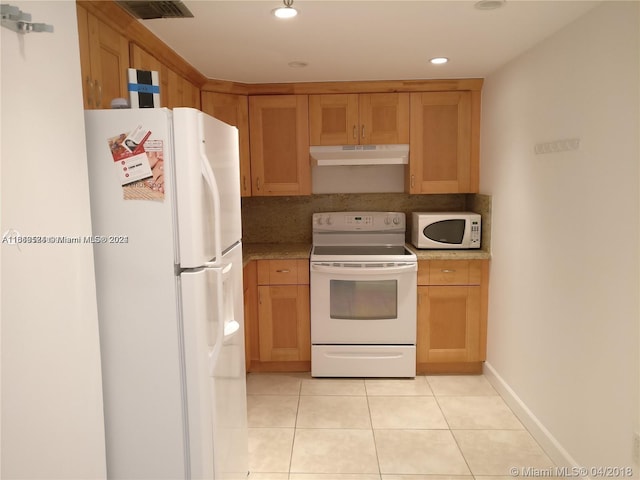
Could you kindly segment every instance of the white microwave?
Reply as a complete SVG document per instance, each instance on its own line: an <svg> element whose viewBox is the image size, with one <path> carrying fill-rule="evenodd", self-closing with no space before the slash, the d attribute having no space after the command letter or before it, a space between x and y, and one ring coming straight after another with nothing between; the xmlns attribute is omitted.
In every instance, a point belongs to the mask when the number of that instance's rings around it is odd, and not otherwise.
<svg viewBox="0 0 640 480"><path fill-rule="evenodd" d="M481 240L481 215L470 212L412 212L412 244L419 249L469 249L480 248Z"/></svg>

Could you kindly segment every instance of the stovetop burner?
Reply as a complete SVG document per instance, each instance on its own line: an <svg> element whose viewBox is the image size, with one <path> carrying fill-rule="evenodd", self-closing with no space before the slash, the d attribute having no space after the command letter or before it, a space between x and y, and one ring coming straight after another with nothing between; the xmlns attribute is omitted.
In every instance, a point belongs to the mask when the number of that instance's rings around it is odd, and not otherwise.
<svg viewBox="0 0 640 480"><path fill-rule="evenodd" d="M387 262L413 262L417 261L416 255L405 247L405 214L400 212L329 212L313 214L313 247L311 255L311 261L323 262L366 261Z"/></svg>

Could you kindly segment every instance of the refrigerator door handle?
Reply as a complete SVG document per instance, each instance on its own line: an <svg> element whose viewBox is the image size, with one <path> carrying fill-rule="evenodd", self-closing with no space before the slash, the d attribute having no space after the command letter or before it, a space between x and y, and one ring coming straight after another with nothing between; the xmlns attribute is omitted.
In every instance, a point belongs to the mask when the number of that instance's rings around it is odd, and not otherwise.
<svg viewBox="0 0 640 480"><path fill-rule="evenodd" d="M219 221L221 213L221 207L220 192L210 163L206 153L204 135L204 129L203 124L201 121L199 124L201 142L199 148L200 152L201 170L202 175L210 191L214 214L213 214L215 259L213 265L218 266L222 258L222 250L221 227ZM210 265L209 261L206 265Z"/></svg>
<svg viewBox="0 0 640 480"><path fill-rule="evenodd" d="M232 264L229 264L221 268L212 268L216 276L216 297L217 323L217 331L215 343L209 353L209 375L213 377L223 343L224 339L225 322L224 319L224 284L231 270Z"/></svg>

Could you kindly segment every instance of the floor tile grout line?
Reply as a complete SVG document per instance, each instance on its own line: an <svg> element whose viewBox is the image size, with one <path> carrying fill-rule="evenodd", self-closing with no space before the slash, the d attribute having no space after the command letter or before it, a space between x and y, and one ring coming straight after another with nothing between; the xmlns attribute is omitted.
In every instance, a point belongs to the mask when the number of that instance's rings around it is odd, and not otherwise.
<svg viewBox="0 0 640 480"><path fill-rule="evenodd" d="M437 396L434 394L435 401L443 416L448 426L450 434L454 441L459 452L463 459L468 470L470 475L474 475L468 460L463 451L458 441L458 438L454 434L449 421L442 408L439 401Z"/></svg>
<svg viewBox="0 0 640 480"><path fill-rule="evenodd" d="M373 420L371 411L371 407L369 401L369 396L367 388L367 384L364 380L365 395L369 417L369 421L375 454L378 471L378 475L380 479L382 478L381 467L377 441L376 443L375 430L373 424Z"/></svg>
<svg viewBox="0 0 640 480"><path fill-rule="evenodd" d="M299 383L298 390L298 399L296 408L296 412L294 424L294 431L293 436L289 458L289 464L288 468L287 477L290 478L293 458L293 453L294 451L298 427L298 418L300 410L300 404L302 395L302 391L303 379L301 378Z"/></svg>

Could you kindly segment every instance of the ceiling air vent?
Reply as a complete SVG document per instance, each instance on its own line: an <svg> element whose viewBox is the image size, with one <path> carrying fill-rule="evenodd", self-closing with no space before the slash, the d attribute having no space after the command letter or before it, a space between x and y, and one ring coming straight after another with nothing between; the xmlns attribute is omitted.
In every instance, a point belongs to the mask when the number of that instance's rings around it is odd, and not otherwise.
<svg viewBox="0 0 640 480"><path fill-rule="evenodd" d="M124 0L116 2L137 18L142 19L175 18L189 18L194 16L182 2L177 0L171 1L145 1Z"/></svg>

